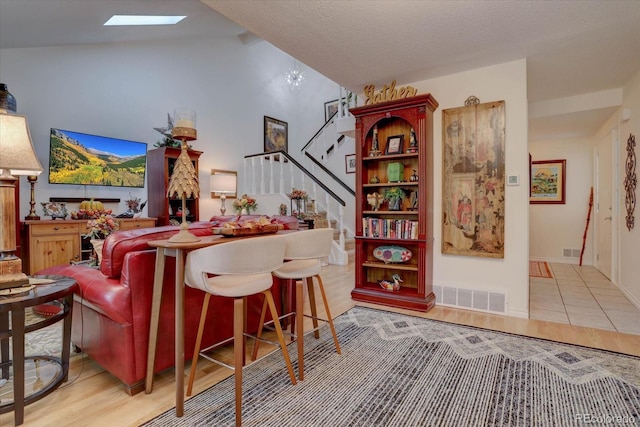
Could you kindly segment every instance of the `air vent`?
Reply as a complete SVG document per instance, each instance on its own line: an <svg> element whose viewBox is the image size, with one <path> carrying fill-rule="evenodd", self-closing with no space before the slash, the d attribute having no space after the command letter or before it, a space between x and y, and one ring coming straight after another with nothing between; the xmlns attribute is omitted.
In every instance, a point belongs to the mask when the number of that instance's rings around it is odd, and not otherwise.
<svg viewBox="0 0 640 427"><path fill-rule="evenodd" d="M506 313L506 295L502 293L473 290L452 287L440 286L434 285L434 291L436 298L436 304L448 306L452 306L483 311L502 313Z"/></svg>

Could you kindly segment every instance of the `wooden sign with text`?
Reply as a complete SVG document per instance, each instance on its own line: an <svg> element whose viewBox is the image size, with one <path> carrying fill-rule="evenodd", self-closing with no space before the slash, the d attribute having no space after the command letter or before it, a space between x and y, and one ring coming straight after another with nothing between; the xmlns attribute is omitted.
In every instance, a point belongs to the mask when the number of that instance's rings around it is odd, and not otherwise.
<svg viewBox="0 0 640 427"><path fill-rule="evenodd" d="M388 85L384 85L382 89L376 93L375 89L375 85L366 85L364 88L364 94L366 97L365 105L371 105L383 102L404 98L412 97L417 95L417 89L410 86L401 87L396 90L396 81L394 80Z"/></svg>

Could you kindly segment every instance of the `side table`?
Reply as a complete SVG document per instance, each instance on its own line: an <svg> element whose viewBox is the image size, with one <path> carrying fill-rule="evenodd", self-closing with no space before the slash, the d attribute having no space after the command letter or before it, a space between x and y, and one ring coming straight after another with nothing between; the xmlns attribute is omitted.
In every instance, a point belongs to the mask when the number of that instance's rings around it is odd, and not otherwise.
<svg viewBox="0 0 640 427"><path fill-rule="evenodd" d="M0 381L5 384L0 390L0 394L9 388L9 381L13 384L13 399L6 398L7 392L0 401L0 414L13 410L15 426L24 423L24 406L34 402L49 394L68 378L70 351L71 326L73 303L73 295L77 285L73 279L61 276L36 276L30 278L30 287L25 287L21 293L19 289L12 289L8 295L0 295ZM61 357L29 355L25 357L25 334L56 323L64 319ZM58 300L62 307L59 313L34 323L26 324L25 317L25 309ZM29 391L25 393L25 366L36 373L36 381L30 387ZM38 371L47 371L46 379L40 379ZM9 338L12 343L12 358L9 358ZM11 327L9 327L9 312L11 316Z"/></svg>

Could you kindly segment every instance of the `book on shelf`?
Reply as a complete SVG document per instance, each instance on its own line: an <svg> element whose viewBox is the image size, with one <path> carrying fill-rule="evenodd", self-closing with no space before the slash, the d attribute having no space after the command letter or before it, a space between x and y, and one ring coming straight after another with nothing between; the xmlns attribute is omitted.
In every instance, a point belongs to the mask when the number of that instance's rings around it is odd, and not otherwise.
<svg viewBox="0 0 640 427"><path fill-rule="evenodd" d="M418 221L403 219L389 219L369 217L362 217L363 229L363 237L398 239L417 239L418 233Z"/></svg>

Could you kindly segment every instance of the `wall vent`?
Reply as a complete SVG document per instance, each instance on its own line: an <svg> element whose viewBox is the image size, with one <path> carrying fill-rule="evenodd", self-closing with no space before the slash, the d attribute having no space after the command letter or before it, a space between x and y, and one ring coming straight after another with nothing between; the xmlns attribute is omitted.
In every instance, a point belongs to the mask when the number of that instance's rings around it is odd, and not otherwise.
<svg viewBox="0 0 640 427"><path fill-rule="evenodd" d="M490 312L502 313L506 313L506 308L507 302L506 295L502 293L474 290L443 286L433 285L434 293L436 297L436 304L451 306Z"/></svg>
<svg viewBox="0 0 640 427"><path fill-rule="evenodd" d="M579 258L580 256L581 250L579 249L572 249L566 248L564 249L563 250L563 257L575 258Z"/></svg>

